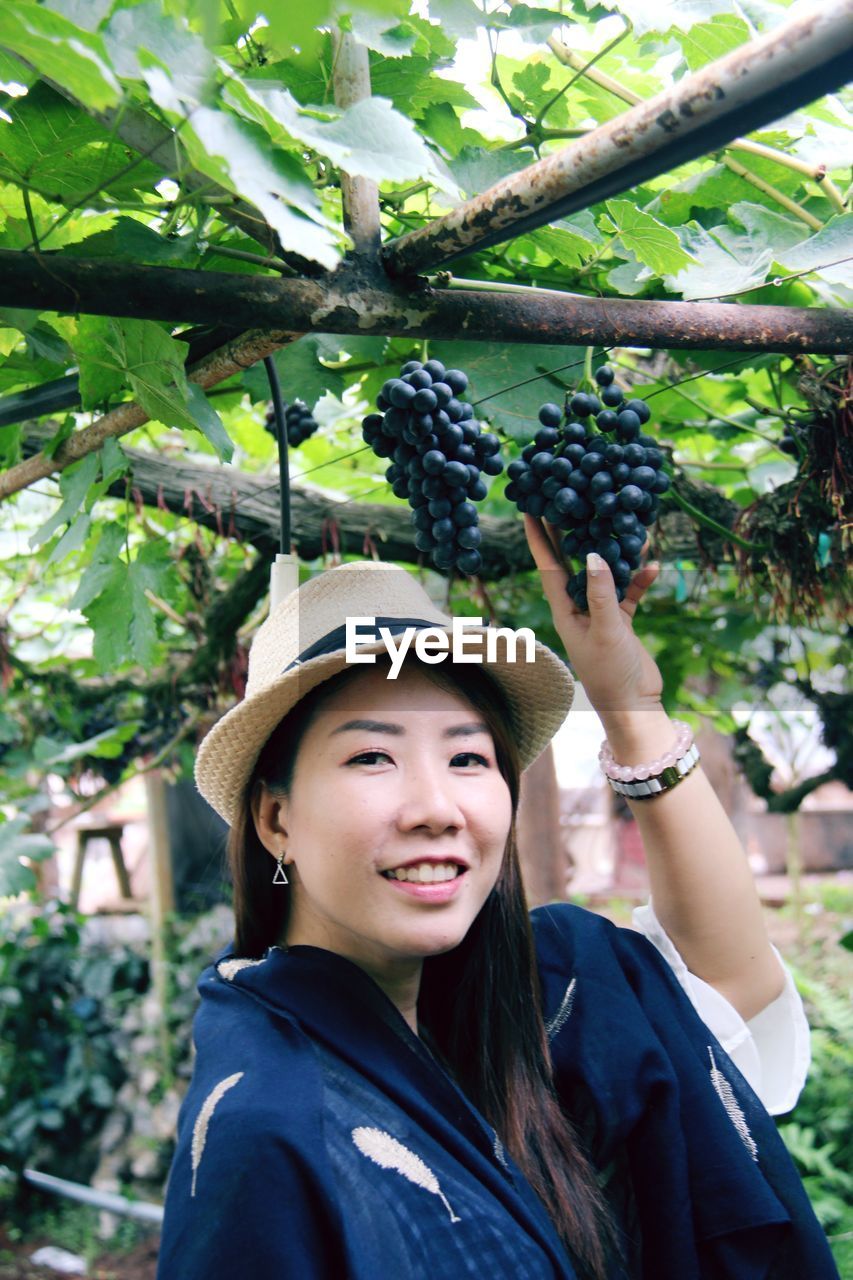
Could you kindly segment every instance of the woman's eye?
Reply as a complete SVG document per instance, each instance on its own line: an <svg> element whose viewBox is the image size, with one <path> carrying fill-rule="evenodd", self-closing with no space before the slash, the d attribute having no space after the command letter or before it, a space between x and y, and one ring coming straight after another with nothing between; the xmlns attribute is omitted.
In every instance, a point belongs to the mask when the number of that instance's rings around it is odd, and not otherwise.
<svg viewBox="0 0 853 1280"><path fill-rule="evenodd" d="M387 760L392 759L386 751L362 751L361 755L353 755L351 760L348 760L347 764L369 764L380 756Z"/></svg>
<svg viewBox="0 0 853 1280"><path fill-rule="evenodd" d="M365 763L369 763L378 758L391 759L386 752L378 751L370 751L361 753L349 761L348 764ZM489 768L489 761L483 756L477 753L469 752L467 753L459 753L453 757L453 761L466 760L473 760Z"/></svg>

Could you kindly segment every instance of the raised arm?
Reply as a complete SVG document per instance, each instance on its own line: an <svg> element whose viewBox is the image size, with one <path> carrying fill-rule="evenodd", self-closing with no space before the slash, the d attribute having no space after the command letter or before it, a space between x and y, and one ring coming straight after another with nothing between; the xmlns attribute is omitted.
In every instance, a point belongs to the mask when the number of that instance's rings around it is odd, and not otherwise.
<svg viewBox="0 0 853 1280"><path fill-rule="evenodd" d="M785 974L771 947L745 851L700 764L671 790L647 799L627 800L640 828L647 859L655 914L692 973L718 990L748 1021L780 995L785 985ZM663 682L659 668L633 631L633 618L642 595L657 576L658 566L649 564L637 572L622 603L618 602L610 569L601 557L594 557L588 579L589 615L580 612L564 590L568 575L558 553L559 531L526 514L525 529L557 630L577 676L601 720L617 763L629 765L650 762L673 748L677 731L661 703Z"/></svg>

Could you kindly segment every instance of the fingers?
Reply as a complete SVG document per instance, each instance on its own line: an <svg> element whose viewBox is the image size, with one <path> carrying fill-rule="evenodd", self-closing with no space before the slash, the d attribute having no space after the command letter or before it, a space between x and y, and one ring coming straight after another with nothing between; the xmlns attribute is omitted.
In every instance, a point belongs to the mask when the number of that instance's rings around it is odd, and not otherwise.
<svg viewBox="0 0 853 1280"><path fill-rule="evenodd" d="M636 572L627 589L621 604L618 599L611 569L601 557L594 553L587 560L587 595L590 617L594 616L601 622L619 623L621 613L633 618L640 600L659 574L661 565L657 562L645 565ZM565 592L565 585L570 575L561 546L561 530L547 522L523 512L523 521L528 542L536 565L542 574L545 593L553 606L559 593L561 606L576 616L582 612ZM648 536L642 554L648 554L649 542ZM554 578L554 571L560 571L559 579Z"/></svg>
<svg viewBox="0 0 853 1280"><path fill-rule="evenodd" d="M632 618L642 597L658 576L660 572L660 564L655 561L640 568L634 576L626 590L625 596L621 604L622 610Z"/></svg>
<svg viewBox="0 0 853 1280"><path fill-rule="evenodd" d="M557 610L560 615L577 615L581 612L565 591L569 574L559 547L558 529L523 512L525 532L535 563L540 572L544 592L553 611Z"/></svg>
<svg viewBox="0 0 853 1280"><path fill-rule="evenodd" d="M567 572L569 571L562 549L562 545L563 531L558 527L548 522L543 519L543 524L553 548L557 560L561 567Z"/></svg>
<svg viewBox="0 0 853 1280"><path fill-rule="evenodd" d="M551 526L546 527L542 521L523 512L524 526L530 548L537 566L541 570L565 569L554 543L553 536L550 532Z"/></svg>
<svg viewBox="0 0 853 1280"><path fill-rule="evenodd" d="M591 622L595 625L621 628L622 624L620 607L616 592L612 571L606 561L593 551L587 557L586 565L587 571L586 591Z"/></svg>

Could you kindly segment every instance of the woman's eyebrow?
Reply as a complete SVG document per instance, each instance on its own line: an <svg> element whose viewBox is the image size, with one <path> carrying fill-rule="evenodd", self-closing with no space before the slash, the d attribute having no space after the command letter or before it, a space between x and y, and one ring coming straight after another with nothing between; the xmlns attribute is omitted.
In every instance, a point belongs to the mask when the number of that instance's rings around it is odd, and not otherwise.
<svg viewBox="0 0 853 1280"><path fill-rule="evenodd" d="M328 736L333 736L340 733L353 730L404 736L406 731L403 725L366 719L354 719L346 722L331 731ZM482 722L472 722L453 726L443 731L442 737L447 738L485 733L489 732L486 724Z"/></svg>

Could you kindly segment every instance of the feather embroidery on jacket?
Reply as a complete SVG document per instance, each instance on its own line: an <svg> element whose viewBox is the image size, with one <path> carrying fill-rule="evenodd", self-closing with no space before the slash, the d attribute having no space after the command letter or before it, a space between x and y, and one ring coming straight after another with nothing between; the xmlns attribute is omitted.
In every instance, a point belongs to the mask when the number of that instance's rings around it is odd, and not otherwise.
<svg viewBox="0 0 853 1280"><path fill-rule="evenodd" d="M577 979L573 977L568 986L558 1009L553 1017L546 1025L547 1036L550 1041L560 1031L570 1015L574 1001Z"/></svg>
<svg viewBox="0 0 853 1280"><path fill-rule="evenodd" d="M496 1157L504 1167L505 1169L509 1168L504 1152L504 1148L499 1135L495 1132L493 1147L494 1153Z"/></svg>
<svg viewBox="0 0 853 1280"><path fill-rule="evenodd" d="M454 1212L442 1192L438 1181L434 1174L420 1158L388 1133L375 1127L360 1126L352 1130L353 1140L360 1151L383 1168L394 1169L409 1181L440 1197L450 1215L451 1222L462 1221Z"/></svg>
<svg viewBox="0 0 853 1280"><path fill-rule="evenodd" d="M222 1096L242 1078L244 1072L240 1071L225 1078L216 1085L205 1100L199 1112L194 1125L191 1149L192 1178L191 1197L195 1197L197 1173L205 1146L208 1126L215 1107Z"/></svg>
<svg viewBox="0 0 853 1280"><path fill-rule="evenodd" d="M758 1148L749 1130L745 1116L736 1098L729 1082L717 1066L714 1056L712 1047L708 1046L711 1063L711 1080L723 1104L730 1119L754 1161L758 1161Z"/></svg>
<svg viewBox="0 0 853 1280"><path fill-rule="evenodd" d="M233 979L237 972L246 967L262 964L267 957L263 957L259 959L243 958L226 959L219 962L216 967L220 975L229 981Z"/></svg>

